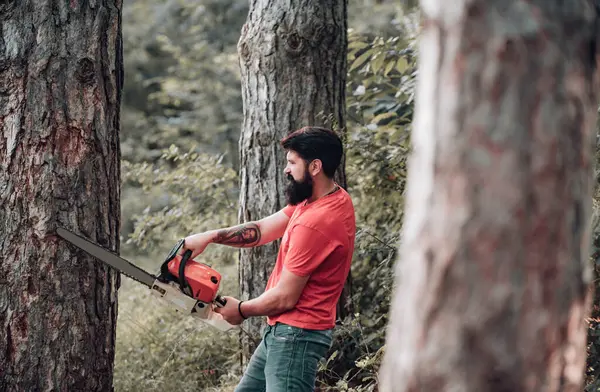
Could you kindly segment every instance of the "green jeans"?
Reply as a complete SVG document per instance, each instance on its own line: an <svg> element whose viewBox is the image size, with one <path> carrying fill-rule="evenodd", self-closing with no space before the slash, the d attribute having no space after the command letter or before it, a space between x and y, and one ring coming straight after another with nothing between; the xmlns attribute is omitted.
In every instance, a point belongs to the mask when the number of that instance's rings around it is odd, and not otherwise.
<svg viewBox="0 0 600 392"><path fill-rule="evenodd" d="M236 388L234 392L262 392L313 391L315 387L315 381L319 363L326 355L331 345L332 339L332 330L319 331L299 328L276 322L274 326L267 326L263 333L263 339L253 354L241 381Z"/></svg>

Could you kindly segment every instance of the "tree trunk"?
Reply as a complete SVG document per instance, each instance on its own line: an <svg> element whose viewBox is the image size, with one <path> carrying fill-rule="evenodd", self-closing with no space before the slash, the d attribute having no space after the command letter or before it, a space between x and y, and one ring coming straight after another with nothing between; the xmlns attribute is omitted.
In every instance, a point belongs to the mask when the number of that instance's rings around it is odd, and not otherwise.
<svg viewBox="0 0 600 392"><path fill-rule="evenodd" d="M586 326L584 320L590 305L589 225L593 186L594 142L598 92L595 63L596 14L591 1L536 0L527 2L511 0L452 2L437 0L421 2L423 21L416 116L401 256L380 382L382 391L580 391L585 361Z"/></svg>
<svg viewBox="0 0 600 392"><path fill-rule="evenodd" d="M593 273L593 282L592 286L593 294L593 303L588 320L587 351L586 366L586 385L593 384L600 385L600 342L597 337L600 326L600 227L600 144L597 141L595 154L596 164L593 198L593 210L591 228L591 235L592 241L591 246L590 257ZM597 124L596 133L600 133Z"/></svg>
<svg viewBox="0 0 600 392"><path fill-rule="evenodd" d="M248 19L242 30L238 46L240 61L244 118L240 141L241 208L239 218L241 222L263 218L284 207L284 179L285 153L278 142L287 134L306 125L319 125L345 132L345 100L347 33L347 0L300 1L292 3L259 0L251 3ZM240 286L242 299L254 298L262 294L276 258L278 242L261 247L242 250L240 258ZM265 319L257 318L246 322L246 327L256 341L260 341L260 331ZM244 363L257 346L242 335ZM341 186L346 185L343 161L335 178Z"/></svg>
<svg viewBox="0 0 600 392"><path fill-rule="evenodd" d="M56 236L56 227L62 227L84 235L113 251L118 253L120 216L119 192L120 180L119 117L122 76L121 1L15 1L0 2L0 165L0 335L0 387L4 391L112 391L118 275Z"/></svg>

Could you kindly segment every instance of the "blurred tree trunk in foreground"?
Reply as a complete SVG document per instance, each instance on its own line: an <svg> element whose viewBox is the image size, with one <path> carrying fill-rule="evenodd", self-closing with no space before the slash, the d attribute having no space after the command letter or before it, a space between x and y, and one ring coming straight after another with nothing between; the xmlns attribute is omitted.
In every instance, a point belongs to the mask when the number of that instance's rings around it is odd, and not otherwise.
<svg viewBox="0 0 600 392"><path fill-rule="evenodd" d="M421 1L423 20L417 106L403 239L397 270L397 281L380 380L382 391L581 391L585 365L586 323L591 297L591 272L588 261L593 180L595 124L597 115L596 14L592 1L537 0L528 2L510 0L453 2Z"/></svg>
<svg viewBox="0 0 600 392"><path fill-rule="evenodd" d="M242 30L238 45L241 73L244 119L240 142L240 170L241 186L239 222L261 219L284 207L284 179L285 153L278 142L287 134L306 125L326 126L345 133L345 99L347 40L347 0L300 1L292 3L260 0L251 3L248 19ZM262 294L276 258L279 241L265 246L241 250L240 267L240 281L241 299L253 298ZM264 319L255 317L244 324L258 342ZM243 363L247 363L256 345L242 334ZM346 290L340 302L341 318L347 312L350 290ZM346 186L344 166L343 162L335 178L341 186Z"/></svg>
<svg viewBox="0 0 600 392"><path fill-rule="evenodd" d="M0 390L8 391L112 391L118 276L56 236L55 229L61 227L80 233L118 253L120 216L119 188L120 178L119 115L122 80L121 1L71 2L41 1L0 1L0 186L0 352Z"/></svg>

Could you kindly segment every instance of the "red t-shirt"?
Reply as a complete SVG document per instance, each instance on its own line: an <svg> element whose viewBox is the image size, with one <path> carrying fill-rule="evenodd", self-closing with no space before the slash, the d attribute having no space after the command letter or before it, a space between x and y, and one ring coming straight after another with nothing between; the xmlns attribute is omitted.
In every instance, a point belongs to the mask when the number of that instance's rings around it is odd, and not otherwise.
<svg viewBox="0 0 600 392"><path fill-rule="evenodd" d="M310 276L297 303L294 308L281 314L267 318L267 322L271 325L279 322L305 329L323 330L333 328L335 324L336 306L350 269L353 252L356 227L354 209L350 196L341 186L337 191L308 204L306 201L295 206L287 206L283 210L290 218L283 236L276 263L267 284L266 291L276 286L280 278L283 267L299 276Z"/></svg>

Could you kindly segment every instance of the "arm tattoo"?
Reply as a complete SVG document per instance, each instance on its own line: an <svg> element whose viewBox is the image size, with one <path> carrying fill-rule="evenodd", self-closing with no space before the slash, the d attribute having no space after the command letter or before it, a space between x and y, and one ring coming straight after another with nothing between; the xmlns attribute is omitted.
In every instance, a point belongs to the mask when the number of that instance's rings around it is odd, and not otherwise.
<svg viewBox="0 0 600 392"><path fill-rule="evenodd" d="M217 233L215 238L214 243L222 244L237 247L249 247L257 245L261 237L260 227L254 223L247 223L241 225L221 230Z"/></svg>

